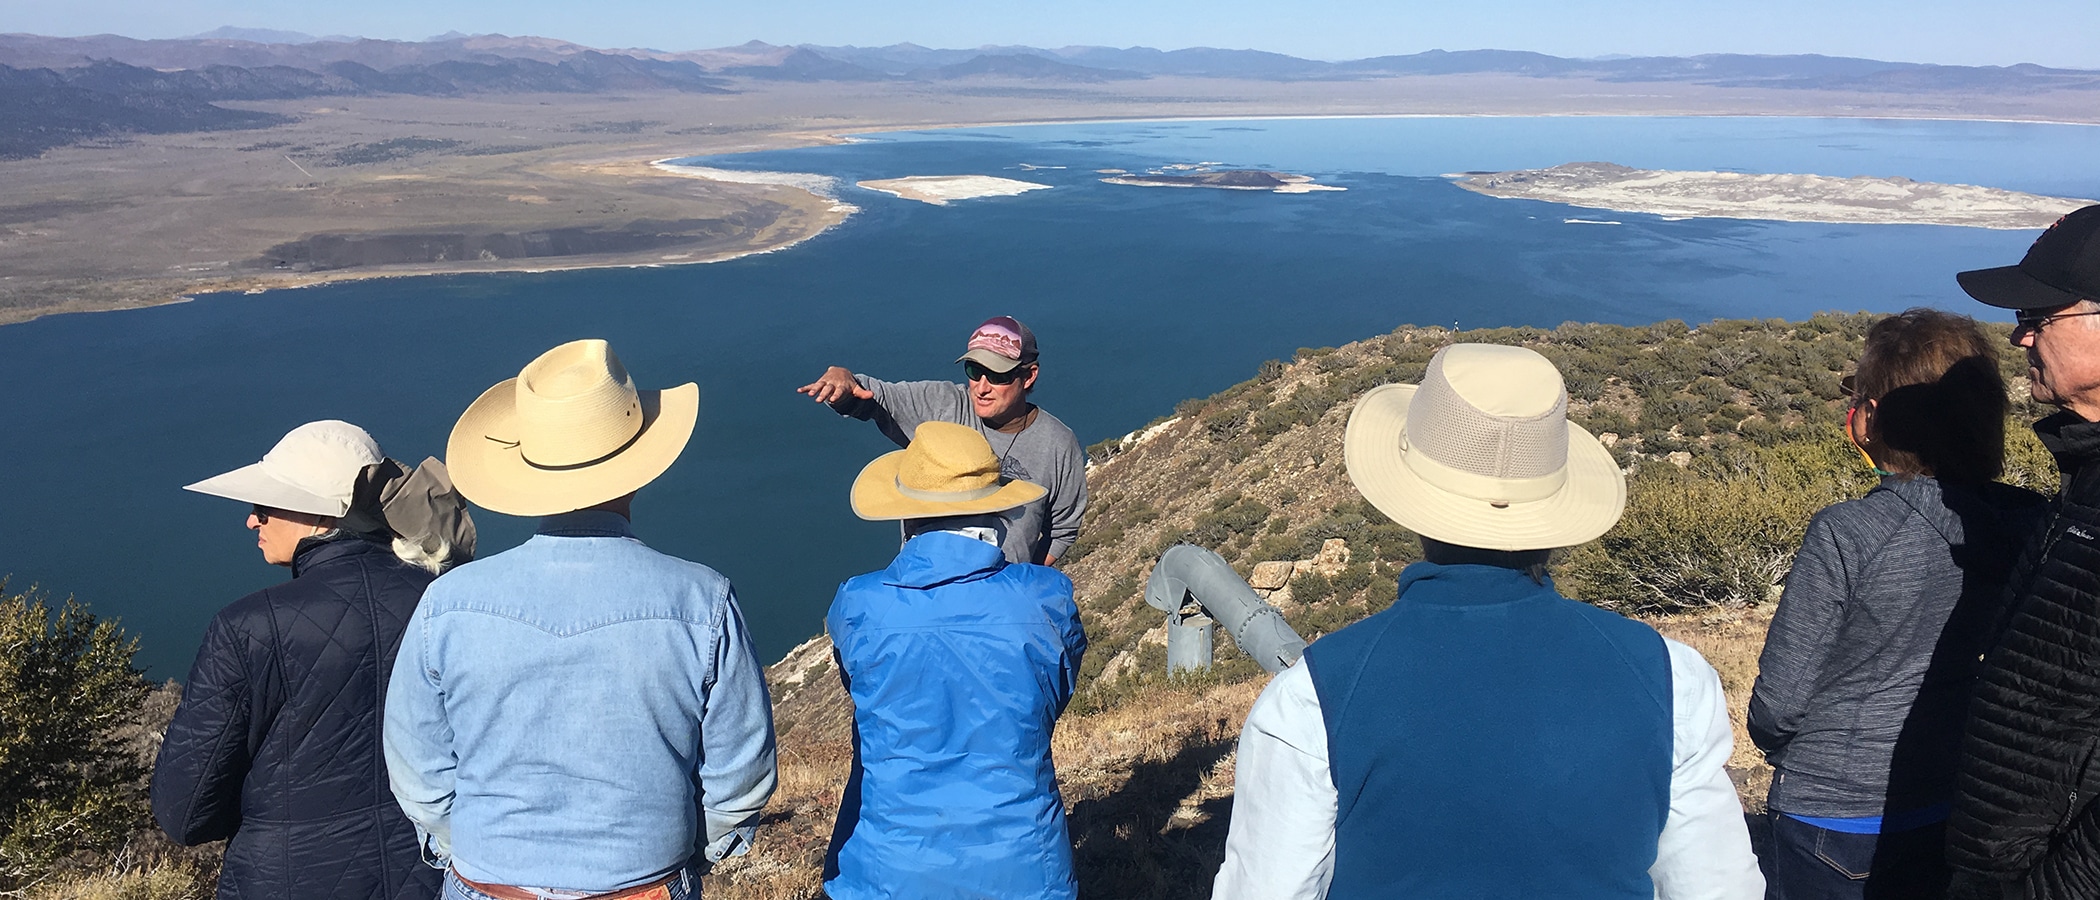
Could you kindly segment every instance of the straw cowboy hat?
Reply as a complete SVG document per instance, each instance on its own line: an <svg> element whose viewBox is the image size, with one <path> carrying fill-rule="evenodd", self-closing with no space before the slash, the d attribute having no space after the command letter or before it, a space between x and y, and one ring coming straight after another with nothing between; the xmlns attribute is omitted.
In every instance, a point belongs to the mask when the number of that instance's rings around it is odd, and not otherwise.
<svg viewBox="0 0 2100 900"><path fill-rule="evenodd" d="M907 448L885 454L865 466L851 487L850 500L855 514L866 520L899 520L994 513L1024 505L1045 496L1047 489L1034 483L1002 478L999 459L984 436L968 426L937 421L920 424Z"/></svg>
<svg viewBox="0 0 2100 900"><path fill-rule="evenodd" d="M1526 348L1457 343L1436 352L1420 385L1386 385L1371 390L1357 402L1346 427L1344 445L1347 474L1364 497L1393 520L1423 536L1449 544L1491 550L1539 550L1578 545L1602 535L1616 523L1625 506L1625 478L1606 448L1583 428L1566 420L1567 396L1560 373L1546 358Z"/></svg>
<svg viewBox="0 0 2100 900"><path fill-rule="evenodd" d="M460 417L448 440L446 463L456 488L472 502L496 512L521 516L545 516L581 509L626 495L651 482L669 468L689 440L697 418L700 391L693 382L662 390L637 390L626 369L604 340L588 339L558 345L528 364L517 377L488 388Z"/></svg>

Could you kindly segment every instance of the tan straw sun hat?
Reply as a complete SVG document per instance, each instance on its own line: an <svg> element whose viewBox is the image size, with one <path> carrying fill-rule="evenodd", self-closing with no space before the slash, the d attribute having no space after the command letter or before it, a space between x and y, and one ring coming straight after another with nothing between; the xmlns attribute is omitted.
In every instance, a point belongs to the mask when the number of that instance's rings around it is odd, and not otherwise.
<svg viewBox="0 0 2100 900"><path fill-rule="evenodd" d="M637 390L626 369L604 340L588 339L558 345L528 364L518 377L497 384L477 398L456 423L448 442L446 465L458 490L472 502L496 512L521 516L545 516L581 509L626 495L651 482L669 468L689 440L697 418L700 391L692 382L662 390Z"/></svg>
<svg viewBox="0 0 2100 900"><path fill-rule="evenodd" d="M1387 385L1372 389L1357 402L1343 438L1348 476L1364 497L1393 520L1423 536L1449 544L1491 550L1536 550L1572 546L1600 537L1616 523L1625 506L1625 477L1607 450L1582 427L1566 421L1567 397L1561 375L1548 359L1526 348L1457 343L1436 352L1420 385Z"/></svg>
<svg viewBox="0 0 2100 900"><path fill-rule="evenodd" d="M897 520L996 513L1032 502L1046 494L1045 488L1030 482L1001 478L999 459L984 436L968 426L936 421L919 425L908 448L883 455L867 465L856 478L850 493L851 506L858 517L869 520Z"/></svg>

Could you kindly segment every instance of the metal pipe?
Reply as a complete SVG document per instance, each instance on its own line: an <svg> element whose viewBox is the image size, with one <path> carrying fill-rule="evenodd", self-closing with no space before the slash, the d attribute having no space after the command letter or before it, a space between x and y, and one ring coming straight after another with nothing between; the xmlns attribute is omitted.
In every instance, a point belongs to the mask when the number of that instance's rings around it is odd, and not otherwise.
<svg viewBox="0 0 2100 900"><path fill-rule="evenodd" d="M1306 645L1276 609L1260 598L1221 556L1207 549L1189 544L1176 544L1162 555L1147 584L1145 602L1168 615L1169 671L1209 668L1212 660L1211 623L1222 624L1237 646L1271 674L1295 664ZM1182 652L1176 653L1176 634L1181 636Z"/></svg>
<svg viewBox="0 0 2100 900"><path fill-rule="evenodd" d="M1183 671L1203 671L1211 667L1214 657L1214 620L1197 612L1189 615L1169 614L1167 620L1167 669L1170 674Z"/></svg>

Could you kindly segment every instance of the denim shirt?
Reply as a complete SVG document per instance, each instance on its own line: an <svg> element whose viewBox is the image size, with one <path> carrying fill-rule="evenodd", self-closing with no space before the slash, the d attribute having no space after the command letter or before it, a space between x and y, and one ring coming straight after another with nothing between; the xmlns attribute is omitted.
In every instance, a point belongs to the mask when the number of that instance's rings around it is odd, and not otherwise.
<svg viewBox="0 0 2100 900"><path fill-rule="evenodd" d="M696 869L747 849L759 813L776 787L775 749L767 687L728 581L710 568L654 552L634 537L625 518L601 510L547 517L534 537L512 550L455 569L431 584L404 634L386 699L384 751L394 794L438 860L477 882L602 893L648 883L690 864Z"/></svg>

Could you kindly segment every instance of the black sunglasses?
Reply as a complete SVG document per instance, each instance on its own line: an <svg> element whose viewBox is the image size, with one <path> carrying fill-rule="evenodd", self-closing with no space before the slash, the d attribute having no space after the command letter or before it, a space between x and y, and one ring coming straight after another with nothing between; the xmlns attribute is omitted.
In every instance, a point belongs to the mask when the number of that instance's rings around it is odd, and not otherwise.
<svg viewBox="0 0 2100 900"><path fill-rule="evenodd" d="M2038 314L2029 310L2016 311L2016 327L2038 333L2047 325L2061 319L2085 316L2100 315L2100 311L2091 311L2070 313Z"/></svg>
<svg viewBox="0 0 2100 900"><path fill-rule="evenodd" d="M257 520L258 524L268 523L271 519L274 512L272 508L257 504L252 507L251 515Z"/></svg>
<svg viewBox="0 0 2100 900"><path fill-rule="evenodd" d="M971 381L984 380L996 385L1010 384L1024 377L1031 366L1027 364L1018 365L1005 372L996 372L974 361L965 361L963 365L966 380Z"/></svg>

